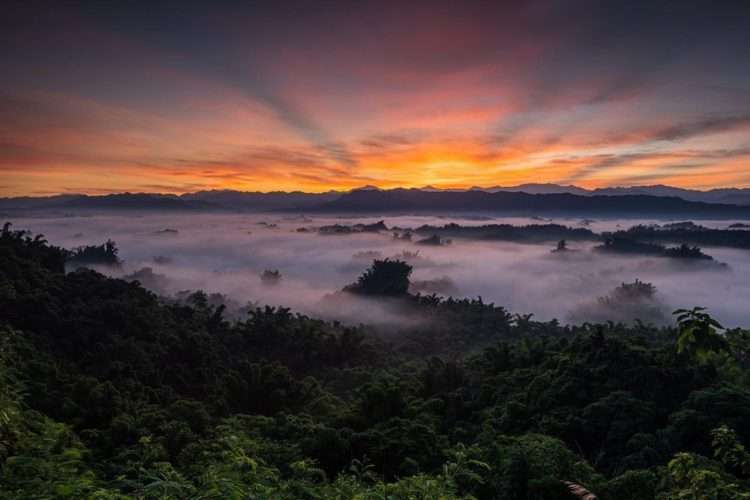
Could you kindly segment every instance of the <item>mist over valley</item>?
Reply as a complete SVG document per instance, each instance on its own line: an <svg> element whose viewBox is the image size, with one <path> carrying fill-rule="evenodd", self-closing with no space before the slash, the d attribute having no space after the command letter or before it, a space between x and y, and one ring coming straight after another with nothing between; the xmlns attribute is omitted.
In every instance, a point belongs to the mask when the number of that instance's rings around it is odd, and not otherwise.
<svg viewBox="0 0 750 500"><path fill-rule="evenodd" d="M598 219L477 216L431 216L419 215L373 216L311 215L282 213L161 215L153 213L127 214L113 212L62 217L50 216L17 219L15 225L44 235L51 243L68 248L101 244L107 240L115 241L123 263L120 267L92 266L105 274L138 281L156 293L172 298L187 290L224 294L236 309L247 304L285 306L296 311L355 324L364 323L392 324L417 318L400 317L398 311L371 299L351 300L344 308L331 304L330 295L353 281L377 259L403 260L413 266L412 292L484 299L519 314L533 314L535 319L578 323L591 320L670 322L673 308L703 304L727 325L742 326L750 323L745 299L750 293L750 249L700 245L713 261L674 259L651 254L603 252L602 234L640 226L669 225L668 219ZM657 292L646 307L610 312L599 303L621 285L637 280L652 284ZM700 226L726 232L737 221L700 220ZM278 271L281 279L272 287L260 277L266 271ZM437 234L450 244L420 244ZM566 253L554 252L559 239L566 239Z"/></svg>

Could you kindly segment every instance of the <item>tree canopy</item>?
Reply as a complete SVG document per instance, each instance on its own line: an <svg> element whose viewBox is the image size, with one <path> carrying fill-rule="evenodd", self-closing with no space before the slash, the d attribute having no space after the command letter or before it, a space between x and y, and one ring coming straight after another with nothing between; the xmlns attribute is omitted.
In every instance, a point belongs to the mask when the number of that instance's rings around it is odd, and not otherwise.
<svg viewBox="0 0 750 500"><path fill-rule="evenodd" d="M66 251L7 225L0 236L0 499L425 499L572 499L584 489L603 500L750 498L750 460L745 446L750 442L750 332L724 329L702 308L678 311L674 328L610 322L567 326L516 315L479 299L455 299L409 294L409 264L380 259L348 290L372 300L396 297L431 320L384 334L365 325L353 327L308 317L283 308L257 307L240 320L226 319L223 307L199 292L186 301L165 300L136 284L106 277L88 268L65 273ZM622 294L648 294L645 282L623 287Z"/></svg>

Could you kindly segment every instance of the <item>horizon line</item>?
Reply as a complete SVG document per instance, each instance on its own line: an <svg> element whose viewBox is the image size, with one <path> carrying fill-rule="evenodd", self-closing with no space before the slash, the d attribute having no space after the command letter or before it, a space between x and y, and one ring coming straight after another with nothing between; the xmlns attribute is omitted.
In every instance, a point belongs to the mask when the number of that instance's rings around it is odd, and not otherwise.
<svg viewBox="0 0 750 500"><path fill-rule="evenodd" d="M421 186L400 186L384 187L370 184L349 188L333 188L325 190L308 190L302 189L282 190L257 190L237 188L209 188L192 190L158 191L112 190L103 189L89 190L76 190L52 192L35 192L24 194L0 195L0 199L39 198L50 198L66 196L73 197L77 196L98 197L121 195L171 196L178 197L200 193L216 193L225 192L266 195L271 194L291 194L298 193L315 195L332 194L342 194L366 190L388 191L401 190L408 190L454 192L486 191L495 190L517 190L522 193L523 188L544 187L576 190L591 193L610 190L657 189L670 189L700 193L729 190L750 190L750 186L720 186L703 188L691 187L684 187L666 184L618 185L588 188L574 184L559 184L552 182L540 182L509 185L496 185L484 186L474 185L466 187L437 186L433 184L429 184Z"/></svg>

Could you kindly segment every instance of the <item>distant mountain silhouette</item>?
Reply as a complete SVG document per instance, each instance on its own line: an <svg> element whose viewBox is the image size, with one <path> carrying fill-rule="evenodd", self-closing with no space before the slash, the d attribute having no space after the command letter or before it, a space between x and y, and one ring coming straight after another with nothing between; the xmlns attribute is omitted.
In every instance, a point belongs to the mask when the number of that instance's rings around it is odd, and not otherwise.
<svg viewBox="0 0 750 500"><path fill-rule="evenodd" d="M184 200L199 201L207 203L227 209L252 210L276 210L280 209L291 210L295 209L304 210L312 207L316 207L326 202L332 201L341 196L341 192L331 191L324 193L307 193L299 191L291 192L246 192L227 190L216 190L214 191L202 191L183 195L179 198Z"/></svg>
<svg viewBox="0 0 750 500"><path fill-rule="evenodd" d="M97 196L87 195L64 195L41 197L0 198L0 210L131 210L208 211L213 210L236 211L300 211L363 212L408 211L457 212L492 212L542 214L546 213L647 215L745 217L750 216L750 189L718 189L704 192L664 186L652 186L587 190L574 186L561 186L553 184L526 184L510 187L472 188L468 190L442 189L430 186L420 189L380 189L370 186L345 192L330 191L324 193L286 192L245 192L228 190L202 191L180 195L135 193L126 193Z"/></svg>
<svg viewBox="0 0 750 500"><path fill-rule="evenodd" d="M687 216L725 216L750 217L750 206L742 206L689 201L679 198L642 195L625 195L613 196L591 195L583 196L566 193L552 194L531 194L523 192L509 192L505 191L489 192L483 190L465 191L426 191L415 189L395 189L375 191L353 191L322 205L319 209L323 211L342 212L423 211L439 212L443 211L462 212L546 213L600 214L622 215L655 214Z"/></svg>
<svg viewBox="0 0 750 500"><path fill-rule="evenodd" d="M490 192L525 192L531 194L557 194L566 193L580 195L590 195L591 191L572 185L562 185L543 183L530 183L514 186L505 187L501 186L496 186L487 188L473 187L472 190L476 190Z"/></svg>
<svg viewBox="0 0 750 500"><path fill-rule="evenodd" d="M172 210L195 210L216 208L213 204L197 200L190 200L168 195L156 195L139 193L135 194L127 193L122 194L114 194L102 196L80 196L69 200L64 203L65 208L85 208L108 209L149 209Z"/></svg>
<svg viewBox="0 0 750 500"><path fill-rule="evenodd" d="M601 188L590 190L576 186L549 184L523 184L521 185L505 187L499 186L484 188L475 187L471 190L480 190L490 192L525 192L531 194L557 194L566 193L584 196L593 196L600 195L615 196L632 195L665 196L678 197L688 201L694 201L710 203L721 203L743 205L750 205L750 189L732 188L722 188L705 191L694 190L661 185Z"/></svg>
<svg viewBox="0 0 750 500"><path fill-rule="evenodd" d="M640 194L654 196L669 196L678 197L690 201L697 201L711 203L721 203L743 205L750 205L750 189L728 188L715 189L707 191L702 191L679 188L662 185L652 185L654 186L601 188L592 191L591 194L596 195L619 195Z"/></svg>
<svg viewBox="0 0 750 500"><path fill-rule="evenodd" d="M327 193L279 192L264 193L224 190L220 191L204 191L179 195L150 194L140 193L126 193L97 196L81 195L66 195L43 197L0 198L0 209L20 209L24 210L43 209L56 209L60 210L73 209L140 210L229 210L256 211L308 209L336 199L342 193L334 192Z"/></svg>
<svg viewBox="0 0 750 500"><path fill-rule="evenodd" d="M185 199L172 195L168 195L137 193L122 193L98 196L80 195L65 195L35 198L31 197L17 198L8 198L0 199L0 209L110 209L115 210L119 209L130 210L198 210L217 209L215 205L202 201Z"/></svg>

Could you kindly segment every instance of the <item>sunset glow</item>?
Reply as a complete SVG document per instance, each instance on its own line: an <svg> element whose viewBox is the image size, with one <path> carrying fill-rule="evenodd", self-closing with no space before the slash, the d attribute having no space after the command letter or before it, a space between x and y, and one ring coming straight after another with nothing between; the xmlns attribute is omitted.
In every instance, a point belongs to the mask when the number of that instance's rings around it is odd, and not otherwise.
<svg viewBox="0 0 750 500"><path fill-rule="evenodd" d="M4 15L0 97L0 190L2 196L133 191L174 193L210 189L326 191L368 185L383 187L466 187L548 182L594 187L618 185L665 184L702 189L725 186L750 187L750 72L746 17L728 9L713 14L659 1L642 8L608 8L597 3L544 1L493 7L491 2L453 8L448 4L409 2L362 5L283 7L250 8L227 4L221 9L150 7L129 3L52 3L31 9L18 2Z"/></svg>

